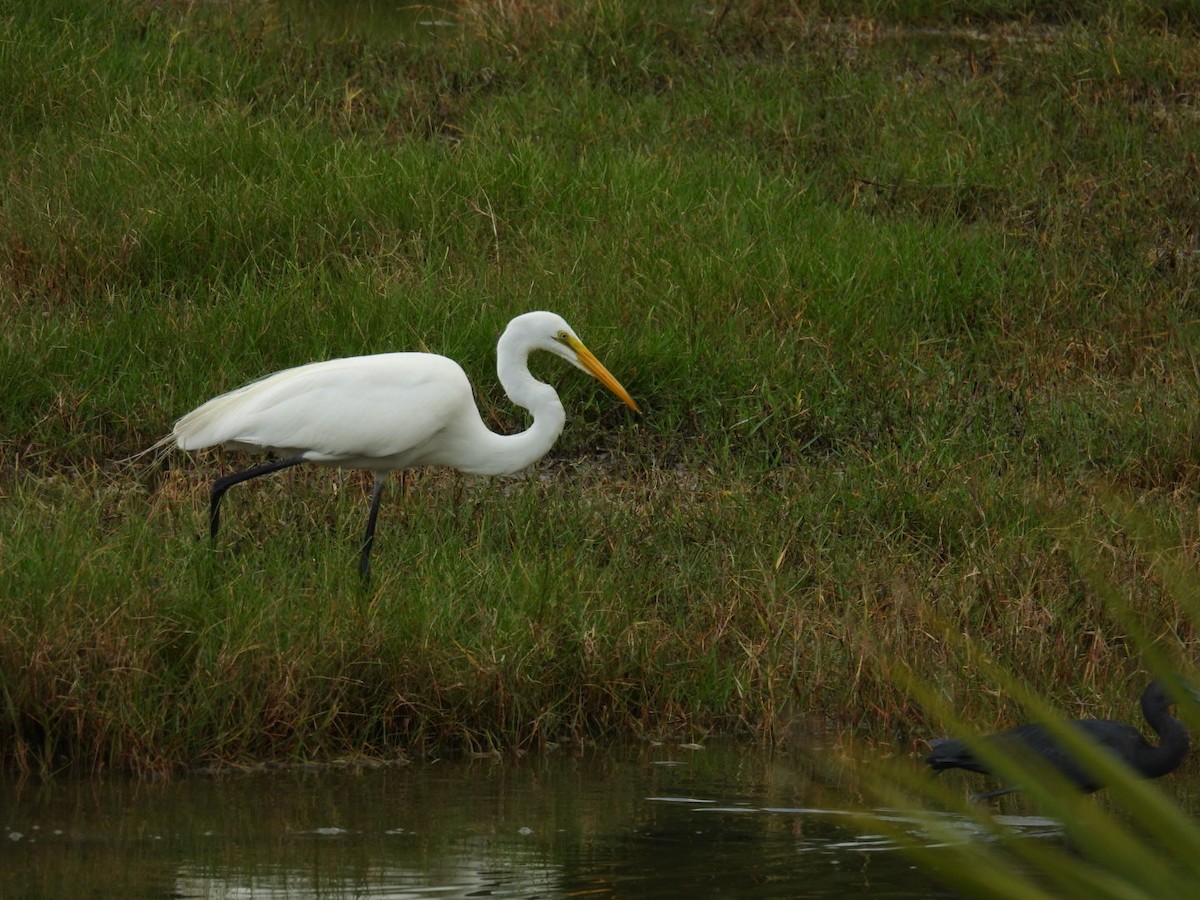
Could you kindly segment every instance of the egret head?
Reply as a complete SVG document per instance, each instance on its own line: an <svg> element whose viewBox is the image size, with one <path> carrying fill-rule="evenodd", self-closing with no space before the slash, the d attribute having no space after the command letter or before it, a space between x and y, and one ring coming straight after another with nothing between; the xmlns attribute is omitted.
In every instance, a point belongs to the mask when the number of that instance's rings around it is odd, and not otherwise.
<svg viewBox="0 0 1200 900"><path fill-rule="evenodd" d="M571 327L561 316L547 311L535 311L513 318L506 330L506 336L511 335L525 343L530 350L541 349L553 353L596 378L633 410L641 412L636 403L620 383L582 342Z"/></svg>

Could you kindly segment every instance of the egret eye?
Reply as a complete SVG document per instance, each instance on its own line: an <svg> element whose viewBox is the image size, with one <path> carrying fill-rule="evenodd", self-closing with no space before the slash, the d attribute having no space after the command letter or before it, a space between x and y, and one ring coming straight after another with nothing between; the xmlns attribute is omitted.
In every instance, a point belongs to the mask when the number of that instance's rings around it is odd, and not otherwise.
<svg viewBox="0 0 1200 900"><path fill-rule="evenodd" d="M560 331L557 336L557 340L563 343L568 343L568 333L565 331Z"/></svg>

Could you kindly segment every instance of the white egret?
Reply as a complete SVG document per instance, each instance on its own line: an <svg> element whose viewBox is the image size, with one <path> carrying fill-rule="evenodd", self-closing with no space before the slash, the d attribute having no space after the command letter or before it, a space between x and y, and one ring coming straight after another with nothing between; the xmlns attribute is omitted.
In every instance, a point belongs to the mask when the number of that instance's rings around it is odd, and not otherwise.
<svg viewBox="0 0 1200 900"><path fill-rule="evenodd" d="M211 487L210 536L217 537L221 497L234 484L302 463L372 470L375 480L359 564L360 574L367 576L379 505L389 472L429 465L445 465L466 473L492 475L515 473L538 460L550 449L565 425L565 410L554 388L532 377L527 358L535 349L551 352L592 375L636 412L640 409L624 388L584 345L566 321L556 314L539 310L515 317L497 343L497 375L510 401L532 413L532 424L524 432L508 435L494 433L482 422L467 375L455 361L433 353L401 352L335 359L283 370L216 397L179 419L164 442L188 451L217 446L278 457L239 473L218 478Z"/></svg>

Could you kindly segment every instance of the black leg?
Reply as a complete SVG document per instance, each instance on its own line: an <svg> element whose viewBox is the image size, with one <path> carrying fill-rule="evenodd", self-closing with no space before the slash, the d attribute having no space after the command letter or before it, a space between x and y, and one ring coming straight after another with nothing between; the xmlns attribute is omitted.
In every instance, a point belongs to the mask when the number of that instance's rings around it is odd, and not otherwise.
<svg viewBox="0 0 1200 900"><path fill-rule="evenodd" d="M215 539L218 533L220 518L220 503L225 492L232 486L247 480L305 462L302 455L281 460L273 460L253 467L244 471L219 478L214 482L211 489L210 510L210 538Z"/></svg>
<svg viewBox="0 0 1200 900"><path fill-rule="evenodd" d="M361 549L359 565L360 576L364 579L369 578L370 572L369 556L373 545L377 518L383 492L387 482L388 472L376 472L366 529Z"/></svg>

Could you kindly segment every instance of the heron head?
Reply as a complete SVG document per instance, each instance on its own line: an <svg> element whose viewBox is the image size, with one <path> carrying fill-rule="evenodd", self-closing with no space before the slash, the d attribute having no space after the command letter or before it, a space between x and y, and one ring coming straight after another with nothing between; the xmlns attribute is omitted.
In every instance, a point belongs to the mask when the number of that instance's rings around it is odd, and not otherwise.
<svg viewBox="0 0 1200 900"><path fill-rule="evenodd" d="M583 343L571 327L561 316L547 311L534 311L517 317L511 321L506 332L523 341L529 350L542 349L562 358L596 378L615 395L635 411L640 412L640 408L621 384Z"/></svg>

